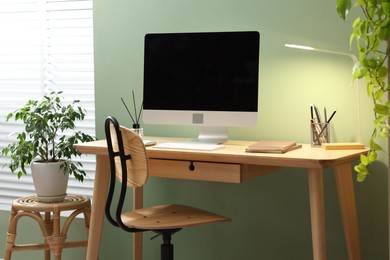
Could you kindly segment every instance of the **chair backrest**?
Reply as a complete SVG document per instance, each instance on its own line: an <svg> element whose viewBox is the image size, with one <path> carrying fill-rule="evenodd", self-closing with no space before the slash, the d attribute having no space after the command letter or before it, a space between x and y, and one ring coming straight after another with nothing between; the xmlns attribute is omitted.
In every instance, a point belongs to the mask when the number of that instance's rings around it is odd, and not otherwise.
<svg viewBox="0 0 390 260"><path fill-rule="evenodd" d="M141 187L146 183L148 176L148 160L146 150L142 140L140 136L127 128L119 125L118 121L113 117L107 117L105 124L105 131L110 163L110 182L106 204L105 211L107 217L110 223L121 228L131 232L136 232L140 230L127 227L122 222L121 217L123 206L125 200L127 187ZM112 201L115 191L115 181L116 177L121 183L120 193L114 219L111 215L111 207Z"/></svg>
<svg viewBox="0 0 390 260"><path fill-rule="evenodd" d="M127 186L140 187L146 183L148 176L148 162L146 150L142 140L140 136L129 129L119 125L117 120L112 117L108 117L106 121L106 137L108 144L109 153L113 153L109 156L114 158L114 161L116 176L121 183L126 170L127 172ZM124 161L125 163L125 169L121 166ZM121 153L125 157L121 158Z"/></svg>

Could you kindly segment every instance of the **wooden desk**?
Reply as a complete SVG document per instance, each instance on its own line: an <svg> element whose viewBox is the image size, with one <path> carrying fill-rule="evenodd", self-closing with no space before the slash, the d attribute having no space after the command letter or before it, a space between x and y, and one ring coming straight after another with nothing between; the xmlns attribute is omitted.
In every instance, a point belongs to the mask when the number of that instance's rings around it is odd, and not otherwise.
<svg viewBox="0 0 390 260"><path fill-rule="evenodd" d="M209 152L201 151L165 150L151 147L147 149L150 165L150 176L169 178L201 180L234 183L240 183L245 180L261 175L277 171L282 167L306 168L308 172L313 250L313 260L326 260L326 251L323 178L323 169L331 166L334 170L348 254L350 260L360 260L361 256L354 190L352 179L352 169L351 162L358 159L361 153L366 153L368 149L358 150L337 150L331 151L320 148L313 148L308 145L303 145L303 148L283 154L245 153L245 147L252 142L244 141L229 141L224 149ZM76 145L79 151L86 154L96 154L96 174L94 184L91 219L87 255L87 260L96 260L98 257L104 212L109 176L109 163L105 140ZM142 260L142 234L134 234L134 260ZM143 193L142 188L136 188L134 192L134 207L138 208L143 206Z"/></svg>

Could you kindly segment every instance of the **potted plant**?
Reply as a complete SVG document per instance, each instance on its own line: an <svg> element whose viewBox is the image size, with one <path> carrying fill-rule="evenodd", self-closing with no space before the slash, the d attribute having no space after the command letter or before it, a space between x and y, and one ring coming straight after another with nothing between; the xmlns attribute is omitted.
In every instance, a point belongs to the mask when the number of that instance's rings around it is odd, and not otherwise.
<svg viewBox="0 0 390 260"><path fill-rule="evenodd" d="M80 107L76 107L78 100L73 101L71 104L66 105L62 103L61 90L44 96L42 100L30 100L23 106L15 111L8 114L6 118L7 123L12 118L16 121L22 121L25 126L23 130L17 134L16 140L1 151L1 155L10 156L10 161L8 165L12 172L16 173L19 179L20 177L27 174L26 167L31 164L31 169L34 185L38 196L41 201L58 201L62 200L66 193L69 174L73 175L78 180L82 182L86 174L82 168L82 163L71 160L73 156L80 156L81 154L74 148L74 144L81 142L86 142L94 140L94 138L79 131L74 132L75 125L75 121L84 119L85 115L85 110ZM57 186L61 186L57 192Z"/></svg>
<svg viewBox="0 0 390 260"><path fill-rule="evenodd" d="M388 41L390 33L390 0L355 0L354 6L361 9L362 15L357 17L353 24L353 30L350 39L351 46L355 43L359 56L359 60L354 66L353 77L356 79L365 78L367 83L367 94L373 100L374 126L373 132L369 141L370 150L367 155L361 155L360 163L355 166L355 170L358 174L358 181L363 181L369 173L368 166L377 159L377 151L384 150L378 142L379 138L389 138L389 133L390 103L388 100L389 93L388 82L388 69L386 61L388 56ZM345 20L351 8L351 0L336 0L336 5L339 16Z"/></svg>

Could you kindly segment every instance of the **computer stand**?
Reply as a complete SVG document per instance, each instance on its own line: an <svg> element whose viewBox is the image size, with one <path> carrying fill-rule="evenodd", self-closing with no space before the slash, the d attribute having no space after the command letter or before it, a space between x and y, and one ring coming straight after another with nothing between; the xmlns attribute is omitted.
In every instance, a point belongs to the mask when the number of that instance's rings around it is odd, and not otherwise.
<svg viewBox="0 0 390 260"><path fill-rule="evenodd" d="M221 144L227 141L228 139L228 129L227 127L213 126L201 126L200 129L199 133L198 138L194 140L194 142L198 142L212 144Z"/></svg>

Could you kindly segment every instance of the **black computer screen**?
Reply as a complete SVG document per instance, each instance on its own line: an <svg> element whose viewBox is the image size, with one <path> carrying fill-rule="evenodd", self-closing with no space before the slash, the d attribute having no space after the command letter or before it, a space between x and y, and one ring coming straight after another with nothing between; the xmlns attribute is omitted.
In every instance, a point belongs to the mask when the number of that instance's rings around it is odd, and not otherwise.
<svg viewBox="0 0 390 260"><path fill-rule="evenodd" d="M233 111L257 111L258 107L259 62L260 34L255 31L248 31L244 32L213 32L191 33L153 33L145 35L144 70L144 109L166 110Z"/></svg>

